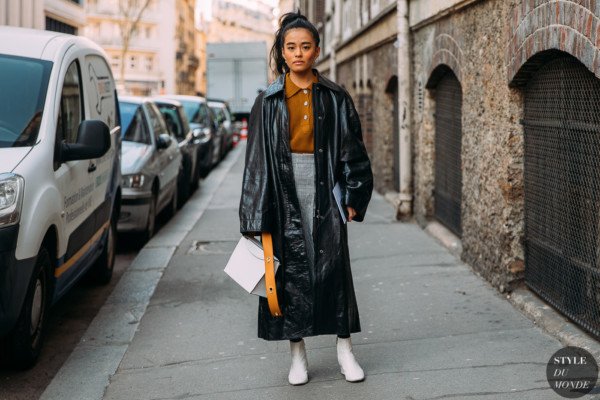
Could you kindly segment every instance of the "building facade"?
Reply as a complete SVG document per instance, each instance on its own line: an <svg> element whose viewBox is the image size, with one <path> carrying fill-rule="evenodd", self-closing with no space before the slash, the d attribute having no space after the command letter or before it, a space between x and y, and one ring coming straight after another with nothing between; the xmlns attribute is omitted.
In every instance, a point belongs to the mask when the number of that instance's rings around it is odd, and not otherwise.
<svg viewBox="0 0 600 400"><path fill-rule="evenodd" d="M0 25L6 25L37 29L43 29L78 35L83 28L86 22L85 12L82 0L4 0L0 2Z"/></svg>
<svg viewBox="0 0 600 400"><path fill-rule="evenodd" d="M509 290L522 281L538 294L592 333L600 335L600 242L599 238L600 196L597 179L600 138L597 133L599 118L596 110L600 103L600 1L502 0L440 2L430 1L411 1L410 16L412 51L412 126L414 149L414 214L422 224L431 219L438 220L456 234L462 244L462 258L501 291Z"/></svg>
<svg viewBox="0 0 600 400"><path fill-rule="evenodd" d="M164 27L160 25L161 18L165 12L171 10L171 18L174 19L174 11L169 8L164 9L158 0L152 0L142 14L135 33L131 37L127 52L123 55L123 38L120 24L124 18L119 6L119 0L88 0L86 6L88 23L85 29L85 35L100 45L107 53L113 72L118 83L117 87L120 94L137 95L150 95L159 93L163 85L170 77L165 75L160 55L161 49L161 38L165 37ZM173 29L171 26L165 29ZM133 11L132 15L137 14Z"/></svg>
<svg viewBox="0 0 600 400"><path fill-rule="evenodd" d="M316 67L346 89L355 101L362 123L364 141L373 163L375 189L382 193L399 191L399 172L398 156L399 148L397 88L398 82L398 52L396 44L398 29L397 25L396 0L301 0L298 4L299 8L315 24L321 35L321 54Z"/></svg>
<svg viewBox="0 0 600 400"><path fill-rule="evenodd" d="M195 18L195 0L176 0L176 28L175 37L176 41L175 66L175 89L174 93L192 95L196 93L196 73L200 65L200 60L196 43L197 38Z"/></svg>
<svg viewBox="0 0 600 400"><path fill-rule="evenodd" d="M268 58L270 49L274 40L274 34L277 28L275 11L275 7L271 6L260 0L213 0L212 5L211 18L207 22L207 43L241 42L265 42L267 50L264 58ZM269 75L271 81L274 77L270 70Z"/></svg>
<svg viewBox="0 0 600 400"><path fill-rule="evenodd" d="M411 216L423 227L442 226L456 238L461 258L502 293L524 284L595 336L600 337L600 158L600 117L596 111L600 105L600 2L588 0L416 0L387 3L383 0L299 1L300 8L315 22L323 37L320 69L346 88L353 97L361 117L364 139L373 163L376 189L397 202L400 216Z"/></svg>
<svg viewBox="0 0 600 400"><path fill-rule="evenodd" d="M200 21L200 23L197 23L196 30L196 53L199 58L199 65L196 71L196 79L195 88L196 94L203 96L207 93L207 83L206 78L207 60L206 56L207 54L206 50L207 44L207 37L203 21Z"/></svg>
<svg viewBox="0 0 600 400"><path fill-rule="evenodd" d="M88 0L86 5L88 23L85 29L85 35L95 41L104 48L110 59L112 68L118 81L119 93L145 96L168 93L195 94L196 70L199 64L199 59L196 53L196 40L194 14L195 1L191 0L151 0L142 14L136 29L131 37L126 54L123 54L123 34L121 28L125 14L121 8L129 1L113 0ZM132 21L138 15L135 7L128 18Z"/></svg>

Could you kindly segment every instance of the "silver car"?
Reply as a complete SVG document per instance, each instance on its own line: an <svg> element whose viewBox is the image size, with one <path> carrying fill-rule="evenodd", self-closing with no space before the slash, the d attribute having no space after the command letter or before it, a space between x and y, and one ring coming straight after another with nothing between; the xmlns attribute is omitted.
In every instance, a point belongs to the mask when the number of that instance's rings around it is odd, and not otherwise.
<svg viewBox="0 0 600 400"><path fill-rule="evenodd" d="M118 231L142 231L146 240L154 235L156 215L167 207L170 214L174 214L177 209L177 183L182 164L182 158L177 141L170 134L163 117L156 105L149 99L141 97L131 97L119 96L119 104L122 126L122 146L121 169L123 180L122 206L118 226Z"/></svg>

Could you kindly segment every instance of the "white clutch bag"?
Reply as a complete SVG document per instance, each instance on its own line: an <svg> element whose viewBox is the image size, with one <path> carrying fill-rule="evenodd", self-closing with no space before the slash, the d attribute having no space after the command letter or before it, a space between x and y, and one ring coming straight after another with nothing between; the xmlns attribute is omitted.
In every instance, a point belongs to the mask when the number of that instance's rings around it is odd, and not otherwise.
<svg viewBox="0 0 600 400"><path fill-rule="evenodd" d="M260 242L254 238L242 236L235 248L224 270L229 276L250 294L266 297L264 252ZM279 260L274 257L274 270L276 272L280 264Z"/></svg>

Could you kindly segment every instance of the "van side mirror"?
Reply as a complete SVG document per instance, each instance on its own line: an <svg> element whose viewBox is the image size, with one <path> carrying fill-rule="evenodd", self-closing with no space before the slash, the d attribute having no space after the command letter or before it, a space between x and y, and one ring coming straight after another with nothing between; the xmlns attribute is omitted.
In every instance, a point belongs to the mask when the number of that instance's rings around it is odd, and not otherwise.
<svg viewBox="0 0 600 400"><path fill-rule="evenodd" d="M172 139L170 135L165 133L158 135L158 139L156 144L158 149L164 149L169 147L171 143Z"/></svg>
<svg viewBox="0 0 600 400"><path fill-rule="evenodd" d="M98 120L83 120L78 127L77 143L61 143L61 153L60 158L61 162L65 162L75 160L80 160L93 159L101 157L111 148L111 139L108 126L102 121Z"/></svg>

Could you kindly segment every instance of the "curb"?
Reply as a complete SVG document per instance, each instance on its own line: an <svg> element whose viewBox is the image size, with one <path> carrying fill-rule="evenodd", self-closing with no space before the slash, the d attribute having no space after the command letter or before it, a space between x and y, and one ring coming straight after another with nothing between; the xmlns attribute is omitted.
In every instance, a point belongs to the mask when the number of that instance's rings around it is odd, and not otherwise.
<svg viewBox="0 0 600 400"><path fill-rule="evenodd" d="M218 188L224 180L230 170L244 152L245 146L236 146L229 154L210 174L201 184L199 188L183 207L141 250L126 270L73 351L42 394L39 400L62 400L67 399L90 400L99 400L103 398L105 391L131 343L157 285L177 248L204 213Z"/></svg>
<svg viewBox="0 0 600 400"><path fill-rule="evenodd" d="M600 364L600 343L586 332L573 323L565 316L561 314L553 307L547 303L533 292L527 288L523 287L514 290L506 296L509 302L523 314L546 332L559 340L565 346L574 346L583 348L591 353Z"/></svg>

